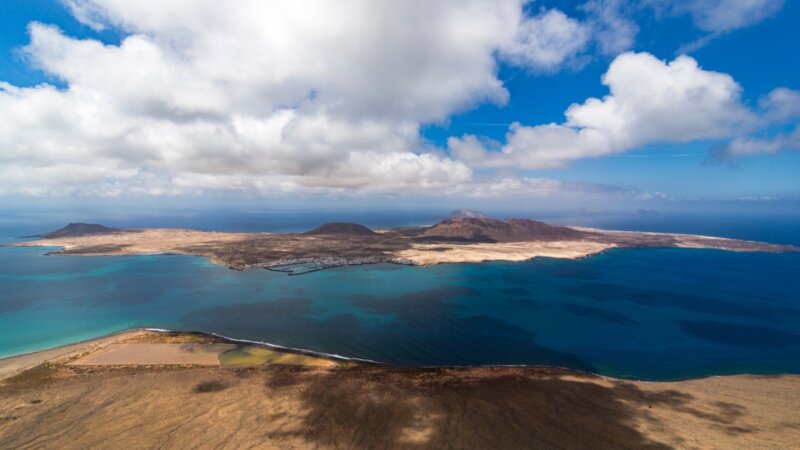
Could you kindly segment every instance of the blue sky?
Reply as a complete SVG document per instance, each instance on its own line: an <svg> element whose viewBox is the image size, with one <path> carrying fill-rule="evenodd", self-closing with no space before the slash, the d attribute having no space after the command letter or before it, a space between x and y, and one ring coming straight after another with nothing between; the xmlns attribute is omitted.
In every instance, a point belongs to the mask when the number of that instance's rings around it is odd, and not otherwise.
<svg viewBox="0 0 800 450"><path fill-rule="evenodd" d="M364 2L345 6L323 1L292 6L240 0L223 9L214 1L128 4L115 0L22 0L4 5L0 25L0 117L8 128L0 128L0 202L13 203L25 198L132 199L157 202L167 198L229 198L324 204L332 199L350 204L379 204L385 199L437 204L454 198L463 204L640 205L706 201L794 201L800 198L800 59L795 55L800 45L800 4L775 0L743 1L599 0L588 1L422 2L414 7ZM697 121L680 118L707 107ZM621 94L606 98L611 84ZM570 118L564 112L574 104Z"/></svg>
<svg viewBox="0 0 800 450"><path fill-rule="evenodd" d="M674 196L688 199L763 196L794 198L800 196L800 154L787 152L719 165L707 163L708 150L717 144L712 141L677 145L654 145L626 154L578 162L567 171L536 171L541 175L575 181L581 180L635 186L644 190L668 192ZM777 86L800 89L800 59L796 56L800 45L800 34L796 31L800 21L800 4L788 1L779 13L760 23L725 34L691 54L707 69L727 73L733 76L743 88L744 101L752 105ZM599 82L612 57L598 57L579 70L561 72L551 75L531 75L523 69L503 67L501 74L511 92L511 101L505 106L486 105L452 118L450 123L441 126L433 125L425 131L426 136L439 143L451 134L478 133L501 139L508 129L497 125L519 121L533 123L562 121L565 107L588 97L601 97L609 92ZM643 13L640 35L633 50L649 52L663 59L672 59L684 45L705 35L693 26L688 15L657 21ZM576 3L562 1L542 3L567 9Z"/></svg>

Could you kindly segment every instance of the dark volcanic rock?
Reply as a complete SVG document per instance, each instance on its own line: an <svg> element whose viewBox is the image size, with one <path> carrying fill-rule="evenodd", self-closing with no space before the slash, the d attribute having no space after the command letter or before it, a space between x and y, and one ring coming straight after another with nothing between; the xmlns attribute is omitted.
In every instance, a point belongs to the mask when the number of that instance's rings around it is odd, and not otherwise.
<svg viewBox="0 0 800 450"><path fill-rule="evenodd" d="M45 238L79 237L80 236L116 233L124 230L116 228L112 228L97 224L77 223L71 223L62 228L39 236Z"/></svg>
<svg viewBox="0 0 800 450"><path fill-rule="evenodd" d="M339 223L335 222L333 223L327 223L305 233L307 235L352 235L369 236L377 234L363 225L352 223Z"/></svg>
<svg viewBox="0 0 800 450"><path fill-rule="evenodd" d="M484 218L463 218L461 219L447 219L438 224L423 231L417 238L417 240L467 242L490 242L541 241L578 240L585 238L587 234L571 228L551 225L536 221L525 219L514 219L500 220Z"/></svg>

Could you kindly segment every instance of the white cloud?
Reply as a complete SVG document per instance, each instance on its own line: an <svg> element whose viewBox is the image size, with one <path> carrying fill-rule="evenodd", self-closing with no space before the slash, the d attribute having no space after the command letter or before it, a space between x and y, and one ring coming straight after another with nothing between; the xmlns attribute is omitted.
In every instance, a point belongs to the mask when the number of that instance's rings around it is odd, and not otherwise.
<svg viewBox="0 0 800 450"><path fill-rule="evenodd" d="M350 189L370 191L413 188L421 190L468 183L473 173L463 163L431 153L419 139L419 124L439 121L482 102L504 103L509 95L497 77L496 51L514 38L517 27L525 24L521 1L418 1L383 3L364 1L265 2L246 0L224 5L212 0L170 1L70 0L65 2L77 18L96 29L119 28L128 34L118 46L68 37L55 27L34 23L29 26L31 41L25 49L28 61L68 86L62 90L46 85L28 88L0 85L0 192L97 193L104 189L156 193L178 193L199 189L283 190Z"/></svg>
<svg viewBox="0 0 800 450"><path fill-rule="evenodd" d="M450 139L449 146L454 155L473 166L482 167L495 167L508 166L530 168L544 168L561 167L576 159L614 154L639 148L654 143L677 143L697 140L727 138L744 132L755 125L755 115L740 103L740 86L727 74L703 70L693 58L682 56L667 64L646 53L625 53L615 59L603 77L603 84L609 87L610 94L602 99L591 98L580 104L573 104L565 112L565 123L527 126L516 123L511 126L505 143L499 151L492 151L472 135Z"/></svg>
<svg viewBox="0 0 800 450"><path fill-rule="evenodd" d="M755 136L746 136L738 137L715 150L709 159L713 162L729 162L734 158L759 155L772 155L784 150L800 150L800 96L800 91L783 88L776 88L759 101L759 129ZM787 125L794 128L789 132L782 131Z"/></svg>
<svg viewBox="0 0 800 450"><path fill-rule="evenodd" d="M590 29L584 24L567 16L559 10L551 9L523 21L518 28L516 34L513 39L501 48L501 53L504 58L513 64L529 68L535 71L551 72L560 68L567 62L571 61L586 47L591 35Z"/></svg>
<svg viewBox="0 0 800 450"><path fill-rule="evenodd" d="M771 138L761 138L745 137L735 139L726 145L719 151L712 155L712 159L719 161L728 161L730 158L768 154L774 154L784 150L800 150L800 125L792 131L788 133L781 133Z"/></svg>
<svg viewBox="0 0 800 450"><path fill-rule="evenodd" d="M637 29L621 0L593 0L583 8L587 19L579 21L553 8L526 15L527 0L413 0L398 2L311 0L302 3L243 0L222 4L215 0L63 0L77 19L95 29L119 29L125 36L118 46L69 36L53 26L32 22L26 60L66 86L63 90L47 84L23 88L0 82L0 194L173 195L211 191L239 191L259 194L288 193L379 193L408 192L482 196L500 192L528 192L535 196L584 188L540 178L483 178L474 167L559 167L577 158L612 154L657 141L681 141L728 136L731 129L750 124L752 114L738 103L739 86L727 75L704 71L690 58L680 58L667 65L648 55L625 54L616 59L604 78L611 95L569 107L565 123L534 126L512 125L505 144L486 142L471 136L449 139L454 158L420 139L422 125L446 121L454 114L487 102L503 105L510 96L497 75L499 60L538 72L552 72L581 63L595 39L601 51L611 55L632 45ZM764 108L776 115L792 115L791 92L777 92Z"/></svg>
<svg viewBox="0 0 800 450"><path fill-rule="evenodd" d="M505 104L509 94L497 77L498 55L535 70L556 70L582 50L588 38L586 27L554 9L528 17L524 12L525 0L455 0L390 2L318 0L298 3L245 0L223 4L214 0L139 0L63 0L75 17L95 29L119 29L125 36L118 45L71 37L51 25L33 23L29 25L30 43L24 50L30 63L64 83L64 90L49 85L21 88L0 82L0 194L149 195L179 195L215 191L239 191L260 194L289 193L387 193L398 192L463 193L500 192L499 185L476 179L471 168L420 140L420 125L447 120L452 114L486 102ZM513 190L527 189L539 196L543 182L522 181Z"/></svg>
<svg viewBox="0 0 800 450"><path fill-rule="evenodd" d="M641 5L652 8L656 13L656 17L689 15L697 28L706 33L693 41L685 44L678 49L678 53L689 54L707 45L714 40L728 33L757 24L773 16L782 9L785 0L641 0Z"/></svg>
<svg viewBox="0 0 800 450"><path fill-rule="evenodd" d="M784 0L643 0L643 4L654 8L659 15L669 15L673 16L687 14L689 15L697 28L715 35L754 25L774 15L783 8Z"/></svg>
<svg viewBox="0 0 800 450"><path fill-rule="evenodd" d="M674 2L673 8L679 12L688 12L698 27L706 31L717 32L725 32L749 26L762 21L776 13L783 7L784 0L683 0Z"/></svg>
<svg viewBox="0 0 800 450"><path fill-rule="evenodd" d="M641 193L635 190L614 186L592 183L584 183L566 182L547 178L496 176L476 180L472 183L450 191L449 195L479 198L554 198L565 199L571 197L575 198L604 197L626 197L634 199L640 199Z"/></svg>
<svg viewBox="0 0 800 450"><path fill-rule="evenodd" d="M627 0L591 0L581 6L582 10L586 12L589 17L588 22L593 31L594 37L597 42L602 53L608 55L616 55L632 48L640 28L631 17L630 10L634 8Z"/></svg>
<svg viewBox="0 0 800 450"><path fill-rule="evenodd" d="M784 88L776 88L758 102L761 109L762 115L770 124L775 123L783 123L800 118L800 91Z"/></svg>

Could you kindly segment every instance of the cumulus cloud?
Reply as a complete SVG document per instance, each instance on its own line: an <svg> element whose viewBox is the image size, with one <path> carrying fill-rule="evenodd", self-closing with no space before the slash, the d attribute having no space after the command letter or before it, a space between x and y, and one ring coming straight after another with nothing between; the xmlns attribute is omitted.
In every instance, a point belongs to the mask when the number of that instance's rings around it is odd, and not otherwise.
<svg viewBox="0 0 800 450"><path fill-rule="evenodd" d="M581 8L585 16L581 21L553 8L530 12L528 0L414 0L395 2L313 0L298 2L242 0L223 5L214 0L62 0L77 19L95 30L115 29L124 37L116 44L72 37L50 24L30 23L30 42L23 50L27 61L61 83L20 88L0 81L0 194L177 195L221 190L260 193L384 193L403 192L475 195L524 191L547 196L556 191L582 190L582 186L537 178L486 178L475 168L513 166L529 168L558 167L578 158L611 154L659 141L675 142L727 136L752 124L752 113L739 104L739 87L729 76L702 70L692 58L679 58L667 65L646 54L621 54L603 78L611 94L569 107L564 123L535 126L513 125L504 144L469 135L449 140L449 151L433 148L419 136L422 125L447 121L452 115L485 103L506 104L510 95L497 75L500 62L547 74L581 63L596 42L600 52L612 55L632 46L638 29L630 19L630 6L621 0L592 0ZM763 106L776 116L794 114L793 92L776 92Z"/></svg>
<svg viewBox="0 0 800 450"><path fill-rule="evenodd" d="M587 25L567 16L559 10L551 9L523 21L518 28L514 38L500 49L502 56L511 63L529 68L536 71L554 71L560 68L567 62L573 60L586 47L591 35L590 29Z"/></svg>
<svg viewBox="0 0 800 450"><path fill-rule="evenodd" d="M762 115L768 123L783 123L797 119L800 119L800 91L784 88L776 88L758 102L762 112Z"/></svg>
<svg viewBox="0 0 800 450"><path fill-rule="evenodd" d="M543 10L528 16L525 11L527 0L455 0L387 2L313 0L301 3L242 0L223 5L213 0L136 1L118 0L63 0L75 17L95 30L116 29L124 36L119 45L71 37L52 25L30 23L30 43L22 50L31 64L61 82L63 89L47 84L23 88L0 82L0 194L151 195L191 194L209 191L280 192L414 192L479 194L483 190L498 192L513 184L478 181L471 168L421 140L420 126L447 120L453 114L483 103L505 104L509 95L497 75L499 59L538 71L554 71L580 54L590 36L587 27L557 10ZM520 181L513 189L549 194L543 182Z"/></svg>
<svg viewBox="0 0 800 450"><path fill-rule="evenodd" d="M800 126L788 133L780 133L770 138L761 138L745 137L735 139L717 151L712 156L712 161L717 162L728 161L732 158L738 157L768 154L774 154L784 150L800 150Z"/></svg>
<svg viewBox="0 0 800 450"><path fill-rule="evenodd" d="M50 85L22 88L0 83L0 162L3 193L108 192L183 193L198 189L286 190L323 189L359 189L374 191L411 188L423 190L469 182L472 172L462 163L430 151L419 139L419 124L439 121L482 102L505 103L509 95L497 77L496 51L515 38L516 29L526 24L521 0L481 1L396 2L387 5L368 1L337 2L321 0L309 3L238 1L233 7L209 0L144 1L70 0L66 2L76 18L96 29L117 28L127 35L119 45L106 45L96 40L71 38L53 26L31 23L29 44L24 50L30 63L67 85L62 91Z"/></svg>
<svg viewBox="0 0 800 450"><path fill-rule="evenodd" d="M735 158L749 156L775 154L784 150L800 150L800 91L783 88L777 88L759 101L759 118L760 130L756 134L762 136L746 136L738 137L716 149L709 158L710 162L729 162ZM790 131L781 131L781 128L789 126Z"/></svg>
<svg viewBox="0 0 800 450"><path fill-rule="evenodd" d="M510 127L505 144L495 151L492 146L471 135L450 139L448 143L452 153L472 166L483 167L504 167L545 168L562 167L576 159L614 154L636 149L654 143L677 143L697 140L726 138L752 128L756 122L756 116L740 103L740 86L728 75L702 69L692 57L682 56L668 63L646 53L626 53L616 57L601 80L611 93L602 99L590 98L580 104L573 104L565 112L566 122L529 126L516 123Z"/></svg>

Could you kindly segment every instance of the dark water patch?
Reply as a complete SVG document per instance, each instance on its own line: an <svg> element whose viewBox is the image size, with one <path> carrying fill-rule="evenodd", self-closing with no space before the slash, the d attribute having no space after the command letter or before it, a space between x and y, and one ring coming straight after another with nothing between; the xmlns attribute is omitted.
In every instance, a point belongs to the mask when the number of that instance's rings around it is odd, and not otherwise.
<svg viewBox="0 0 800 450"><path fill-rule="evenodd" d="M339 314L323 319L315 319L313 304L309 298L299 297L252 303L241 303L198 310L186 315L181 325L191 330L212 331L226 336L242 339L265 342L286 346L317 350L328 353L340 352L342 340L355 339L363 333L361 322L352 314Z"/></svg>
<svg viewBox="0 0 800 450"><path fill-rule="evenodd" d="M537 343L535 333L503 321L487 316L472 316L461 320L460 323L464 329L475 330L481 330L468 336L461 332L461 340L491 359L491 355L497 355L495 364L513 364L512 361L533 356L533 360L544 361L544 365L551 365L561 367L568 367L589 372L596 370L590 363L574 353L548 348Z"/></svg>
<svg viewBox="0 0 800 450"><path fill-rule="evenodd" d="M227 331L236 331L235 337L250 338L268 329L271 333L294 333L296 328L302 329L311 325L312 301L304 297L292 297L254 303L238 303L197 310L185 315L183 321L188 327L203 331L214 330L223 333Z"/></svg>
<svg viewBox="0 0 800 450"><path fill-rule="evenodd" d="M697 295L681 293L657 289L643 289L608 283L592 282L563 290L565 294L586 298L597 301L625 301L652 307L671 307L704 314L742 318L754 318L773 321L782 321L796 318L800 318L800 310L792 309L766 304L747 304L740 302L728 301Z"/></svg>
<svg viewBox="0 0 800 450"><path fill-rule="evenodd" d="M370 359L403 365L430 366L495 365L518 364L514 361L537 361L537 364L569 367L590 372L594 370L591 364L576 354L546 347L537 343L536 334L506 321L485 315L477 316L451 317L444 321L435 317L419 321L407 321L391 323L376 331L369 332L364 336L378 348L391 350L386 356L378 356ZM412 341L425 342L424 347L416 346L406 348L402 343L409 342L408 336L415 336Z"/></svg>
<svg viewBox="0 0 800 450"><path fill-rule="evenodd" d="M595 272L581 261L558 261L557 264L545 269L548 274L560 278L580 280L593 280L597 278Z"/></svg>
<svg viewBox="0 0 800 450"><path fill-rule="evenodd" d="M471 295L471 290L451 289L439 290L433 289L422 295L411 295L379 300L371 297L351 296L348 301L373 313L395 316L396 320L373 327L365 327L355 314L339 314L323 318L315 318L314 309L308 299L300 298L250 304L225 305L187 315L184 322L187 329L212 330L224 335L291 346L349 357L356 357L391 364L407 366L449 366L499 364L517 364L521 361L535 361L539 364L568 367L592 372L592 365L577 355L539 345L533 332L499 319L487 315L461 316L451 310L461 308L447 301L447 296Z"/></svg>
<svg viewBox="0 0 800 450"><path fill-rule="evenodd" d="M507 288L503 288L498 291L504 295L511 296L525 296L530 295L530 290L524 288L518 287L511 287Z"/></svg>
<svg viewBox="0 0 800 450"><path fill-rule="evenodd" d="M0 295L0 314L10 313L17 311L21 311L32 306L36 302L37 298L26 291L15 288L17 289L12 289Z"/></svg>
<svg viewBox="0 0 800 450"><path fill-rule="evenodd" d="M417 321L424 320L450 313L453 308L459 308L458 300L464 297L480 295L476 289L454 286L442 286L439 287L401 295L387 298L382 298L375 295L355 295L348 298L350 304L373 313L392 315L406 320Z"/></svg>
<svg viewBox="0 0 800 450"><path fill-rule="evenodd" d="M574 315L587 318L598 319L617 324L626 325L636 324L638 322L623 314L611 311L582 305L573 303L568 303L561 305L567 310Z"/></svg>
<svg viewBox="0 0 800 450"><path fill-rule="evenodd" d="M159 297L171 290L181 287L180 280L172 280L162 277L154 277L141 273L132 273L127 276L116 279L114 285L109 289L98 290L92 295L83 298L84 302L95 306L112 304L120 306L130 306L143 305L152 302L157 302ZM187 297L191 297L192 289L187 286L181 288L186 291Z"/></svg>
<svg viewBox="0 0 800 450"><path fill-rule="evenodd" d="M253 319L257 318L266 320L270 317L305 316L311 312L312 306L312 302L310 298L306 297L286 297L274 300L252 303L240 303L217 306L206 310L202 310L191 313L186 316L187 319L198 318L202 318L207 316L216 317L229 317L239 319Z"/></svg>
<svg viewBox="0 0 800 450"><path fill-rule="evenodd" d="M514 306L525 308L531 310L537 309L542 306L540 302L531 297L509 297L511 298L506 298L505 302Z"/></svg>
<svg viewBox="0 0 800 450"><path fill-rule="evenodd" d="M746 325L709 321L693 321L685 320L679 322L681 329L693 335L707 340L732 346L743 347L770 348L786 348L800 345L800 336L770 327L758 325Z"/></svg>

